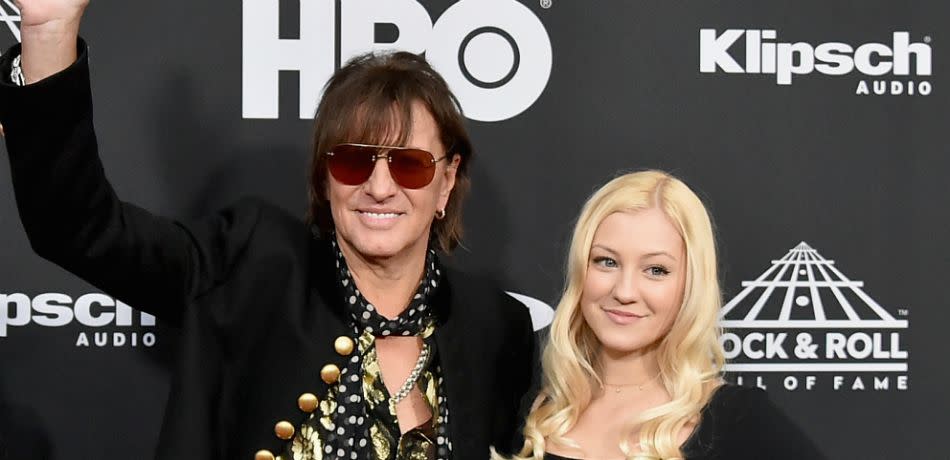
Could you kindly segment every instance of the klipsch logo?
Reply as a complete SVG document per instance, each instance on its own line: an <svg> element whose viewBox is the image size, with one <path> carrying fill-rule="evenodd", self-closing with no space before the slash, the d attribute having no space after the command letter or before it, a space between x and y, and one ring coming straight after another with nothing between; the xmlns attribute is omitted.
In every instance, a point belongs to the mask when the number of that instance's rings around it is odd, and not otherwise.
<svg viewBox="0 0 950 460"><path fill-rule="evenodd" d="M19 26L21 19L19 10L12 0L0 0L0 22L4 23L17 42L20 40L20 31Z"/></svg>
<svg viewBox="0 0 950 460"><path fill-rule="evenodd" d="M279 72L297 70L299 78L299 118L312 118L319 100L322 87L336 69L338 56L341 64L357 54L380 49L397 49L426 54L426 58L443 76L460 102L467 117L481 121L500 121L516 116L534 104L546 87L552 67L552 52L550 39L544 26L532 11L516 0L462 0L452 5L434 23L425 7L415 0L310 0L298 2L282 2L278 0L243 0L243 61L242 110L244 118L263 119L279 118ZM280 5L299 7L299 31L294 38L280 37ZM395 41L381 43L376 40L381 25L397 30Z"/></svg>
<svg viewBox="0 0 950 460"><path fill-rule="evenodd" d="M857 72L863 76L855 83L855 95L929 95L933 90L932 84L924 77L932 76L932 53L929 35L920 41L912 42L910 32L893 32L888 43L866 43L855 46L847 43L831 42L815 45L805 42L788 43L777 41L776 30L730 29L719 32L715 29L700 29L700 71L704 73L753 74L773 74L777 85L791 85L795 77L816 73L833 76L842 76ZM744 64L740 64L733 49L740 39L745 43ZM870 77L885 77L889 75L902 78L865 78Z"/></svg>
<svg viewBox="0 0 950 460"><path fill-rule="evenodd" d="M728 361L726 371L737 376L739 382L765 386L770 382L790 390L810 390L818 386L839 390L906 390L908 386L908 353L903 344L902 335L909 325L907 319L898 319L863 291L863 282L851 280L837 268L834 261L826 259L803 241L779 260L773 260L770 267L755 280L742 282L743 290L724 306L720 315L720 323L726 331L721 339ZM898 316L906 316L908 311L901 309L896 312Z"/></svg>
<svg viewBox="0 0 950 460"><path fill-rule="evenodd" d="M31 298L22 292L11 294L0 294L0 339L7 337L14 327L23 327L32 324L48 327L65 327L76 323L90 329L80 331L74 345L80 347L153 347L156 342L156 335L152 332L144 330L155 326L155 317L149 314L136 312L128 305L105 295L96 293L86 294L74 299L63 293L43 293Z"/></svg>

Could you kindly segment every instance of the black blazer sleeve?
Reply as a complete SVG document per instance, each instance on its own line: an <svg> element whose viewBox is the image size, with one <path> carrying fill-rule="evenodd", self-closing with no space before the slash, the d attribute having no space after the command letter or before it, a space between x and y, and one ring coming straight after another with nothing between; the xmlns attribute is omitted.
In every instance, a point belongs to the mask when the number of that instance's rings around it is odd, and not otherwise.
<svg viewBox="0 0 950 460"><path fill-rule="evenodd" d="M104 174L94 129L87 49L83 40L78 41L78 61L62 72L30 85L18 87L6 82L0 83L0 121L4 128L18 210L31 245L35 252L125 302L173 322L181 321L183 306L213 287L225 277L253 231L258 214L253 203L247 202L188 226L157 216L131 204L120 201ZM0 72L9 75L12 58L20 53L17 44L0 61Z"/></svg>
<svg viewBox="0 0 950 460"><path fill-rule="evenodd" d="M522 431L525 419L535 396L538 383L537 350L535 335L528 309L519 302L506 294L501 293L502 298L500 303L504 306L506 311L512 311L507 343L502 350L504 354L502 376L510 382L511 391L504 396L508 400L502 401L497 406L493 444L498 452L507 455L512 455L522 448L524 440Z"/></svg>

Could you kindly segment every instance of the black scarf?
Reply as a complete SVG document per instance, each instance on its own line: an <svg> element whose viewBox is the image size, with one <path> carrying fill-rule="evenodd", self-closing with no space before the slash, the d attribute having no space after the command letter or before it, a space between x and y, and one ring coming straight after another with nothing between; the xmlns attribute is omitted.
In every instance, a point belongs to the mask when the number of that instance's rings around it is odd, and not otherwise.
<svg viewBox="0 0 950 460"><path fill-rule="evenodd" d="M362 295L356 287L343 255L336 242L335 234L330 239L336 254L337 278L345 307L351 318L354 343L359 343L359 337L365 331L377 336L418 336L435 320L434 309L429 303L440 282L441 271L435 251L427 250L423 277L416 292L405 310L396 318L391 320L381 315ZM367 415L367 408L362 390L363 369L361 352L355 352L342 371L337 391L338 410L333 414L334 429L325 441L324 458L356 459L363 460L372 458L372 442L369 432L371 423ZM451 456L451 443L448 435L449 413L441 378L441 369L436 367L436 378L440 381L438 403L438 419L433 421L436 429L435 452L437 460L449 460ZM430 356L435 356L435 338L431 336L424 341L430 350Z"/></svg>

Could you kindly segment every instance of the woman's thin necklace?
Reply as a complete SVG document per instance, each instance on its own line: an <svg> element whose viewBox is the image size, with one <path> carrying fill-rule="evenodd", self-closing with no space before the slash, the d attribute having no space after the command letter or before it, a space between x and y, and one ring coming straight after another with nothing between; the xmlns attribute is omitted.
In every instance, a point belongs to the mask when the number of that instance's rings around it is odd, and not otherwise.
<svg viewBox="0 0 950 460"><path fill-rule="evenodd" d="M615 389L615 393L621 393L621 390L626 387L636 387L639 391L643 391L644 386L650 383L658 377L660 374L659 372L652 377L645 381L640 383L615 384L611 384L604 382L602 385L603 388L609 387Z"/></svg>

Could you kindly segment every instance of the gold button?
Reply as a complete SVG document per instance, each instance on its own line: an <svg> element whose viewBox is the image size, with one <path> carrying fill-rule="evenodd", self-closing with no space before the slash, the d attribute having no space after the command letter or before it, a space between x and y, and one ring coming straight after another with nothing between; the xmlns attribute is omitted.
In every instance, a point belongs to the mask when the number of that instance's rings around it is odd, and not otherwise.
<svg viewBox="0 0 950 460"><path fill-rule="evenodd" d="M298 406L301 411L308 413L315 411L318 406L319 401L316 395L309 393L303 393L298 399Z"/></svg>
<svg viewBox="0 0 950 460"><path fill-rule="evenodd" d="M290 422L284 421L279 421L275 426L274 430L277 437L283 440L288 440L292 438L294 434L295 430L294 426Z"/></svg>
<svg viewBox="0 0 950 460"><path fill-rule="evenodd" d="M321 369L320 374L322 379L325 383L330 384L335 383L339 379L340 373L340 369L336 365L332 364L327 364Z"/></svg>
<svg viewBox="0 0 950 460"><path fill-rule="evenodd" d="M353 340L349 337L345 336L341 336L335 339L334 345L335 351L339 354L343 356L348 356L353 352L354 348L354 344Z"/></svg>
<svg viewBox="0 0 950 460"><path fill-rule="evenodd" d="M275 457L270 451L266 450L259 450L255 455L255 460L275 460Z"/></svg>

